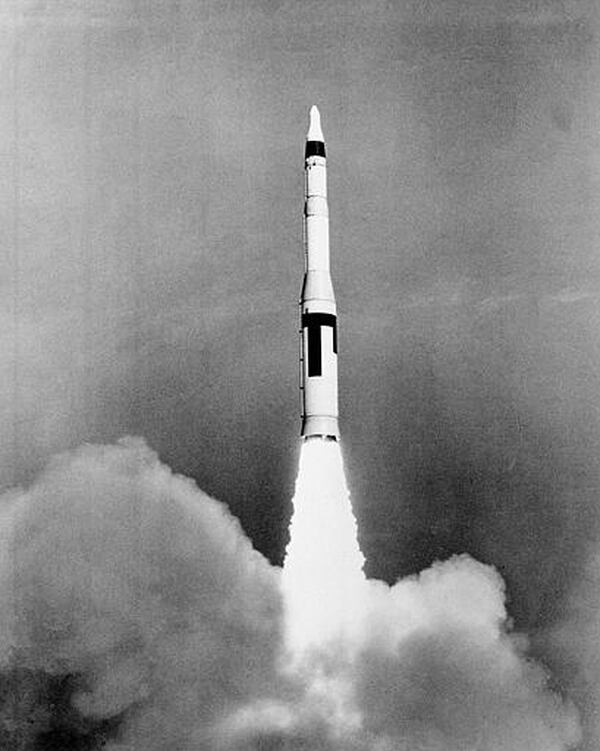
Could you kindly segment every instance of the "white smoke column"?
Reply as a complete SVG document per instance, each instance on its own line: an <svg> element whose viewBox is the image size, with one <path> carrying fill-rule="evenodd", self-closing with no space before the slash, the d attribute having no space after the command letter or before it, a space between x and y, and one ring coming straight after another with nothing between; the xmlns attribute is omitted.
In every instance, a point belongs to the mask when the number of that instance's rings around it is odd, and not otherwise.
<svg viewBox="0 0 600 751"><path fill-rule="evenodd" d="M340 446L337 442L314 439L303 443L293 504L293 513L290 529L290 542L287 549L283 572L288 646L297 654L310 647L323 646L342 639L346 642L359 629L364 612L365 578L362 569L365 560L358 546L356 522L352 511L344 470Z"/></svg>

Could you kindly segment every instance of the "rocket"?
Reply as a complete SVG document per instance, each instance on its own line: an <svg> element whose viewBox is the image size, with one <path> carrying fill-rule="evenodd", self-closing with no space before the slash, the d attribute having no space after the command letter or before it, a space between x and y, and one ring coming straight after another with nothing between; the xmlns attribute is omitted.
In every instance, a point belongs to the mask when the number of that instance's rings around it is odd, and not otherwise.
<svg viewBox="0 0 600 751"><path fill-rule="evenodd" d="M305 149L305 177L304 244L305 270L300 301L300 387L302 422L301 435L304 440L315 438L326 440L339 440L338 411L337 335L337 318L336 305L330 273L326 153L319 112L316 106L312 105Z"/></svg>

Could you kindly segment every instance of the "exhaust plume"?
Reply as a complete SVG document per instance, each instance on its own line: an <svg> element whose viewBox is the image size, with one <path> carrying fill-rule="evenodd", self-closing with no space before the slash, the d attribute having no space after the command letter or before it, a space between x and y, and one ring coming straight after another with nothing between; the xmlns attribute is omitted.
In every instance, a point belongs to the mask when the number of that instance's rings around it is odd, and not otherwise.
<svg viewBox="0 0 600 751"><path fill-rule="evenodd" d="M340 446L337 442L312 439L302 445L290 530L290 538L283 570L283 580L287 613L288 643L292 649L301 650L311 645L326 644L335 639L346 639L357 627L364 610L364 599L365 578L362 572L364 558L358 546L356 522L350 504L349 494L346 484Z"/></svg>

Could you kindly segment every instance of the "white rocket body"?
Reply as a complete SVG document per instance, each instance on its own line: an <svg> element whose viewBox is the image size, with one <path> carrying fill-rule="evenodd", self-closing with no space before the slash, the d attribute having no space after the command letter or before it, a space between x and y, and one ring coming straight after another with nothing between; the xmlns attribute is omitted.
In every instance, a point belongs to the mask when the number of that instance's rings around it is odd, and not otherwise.
<svg viewBox="0 0 600 751"><path fill-rule="evenodd" d="M316 438L335 440L339 439L338 412L337 332L336 304L330 274L329 251L329 219L328 215L325 147L318 110L314 105L310 112L310 122L305 151L305 196L304 229L305 272L300 302L300 385L302 420L301 436L305 439Z"/></svg>

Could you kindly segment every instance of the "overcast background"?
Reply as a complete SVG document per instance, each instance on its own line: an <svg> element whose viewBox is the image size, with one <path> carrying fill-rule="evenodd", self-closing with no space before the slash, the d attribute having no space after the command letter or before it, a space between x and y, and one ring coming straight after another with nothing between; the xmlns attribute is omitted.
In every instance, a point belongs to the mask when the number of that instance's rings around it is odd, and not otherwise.
<svg viewBox="0 0 600 751"><path fill-rule="evenodd" d="M228 504L258 549L277 564L282 562L298 455L297 304L302 272L303 144L310 104L320 106L328 151L333 276L339 305L341 420L345 461L369 576L392 580L463 550L499 569L507 584L509 612L565 686L574 673L549 643L585 587L600 531L600 61L598 5L592 0L470 0L378 2L52 0L4 0L0 5L0 161L0 478L3 487L30 481L53 453L86 442L111 442L125 434L143 435L164 461Z"/></svg>

